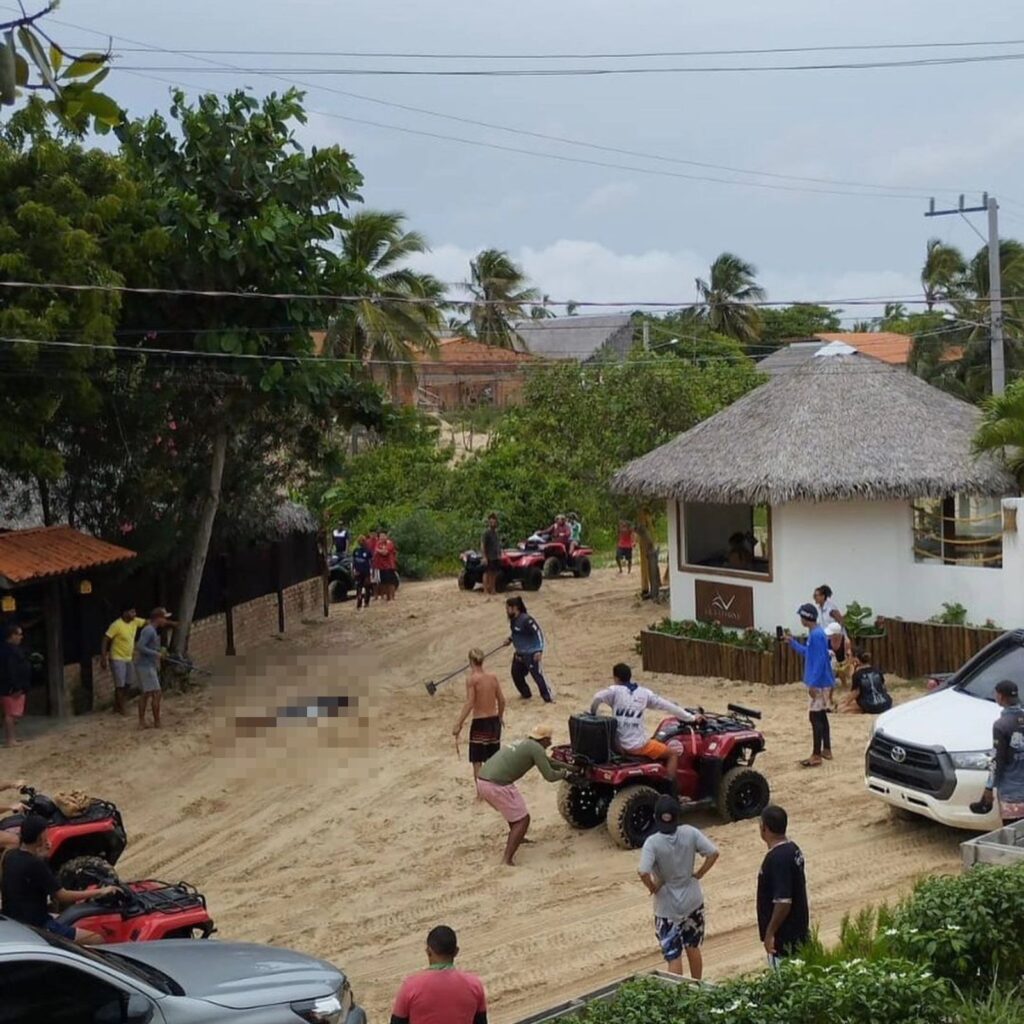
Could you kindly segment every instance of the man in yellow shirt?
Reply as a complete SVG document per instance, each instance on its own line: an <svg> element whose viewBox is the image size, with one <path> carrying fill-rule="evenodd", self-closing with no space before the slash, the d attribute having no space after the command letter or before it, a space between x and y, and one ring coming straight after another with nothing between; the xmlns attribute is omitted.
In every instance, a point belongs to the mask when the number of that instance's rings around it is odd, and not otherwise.
<svg viewBox="0 0 1024 1024"><path fill-rule="evenodd" d="M139 629L146 625L146 620L138 617L134 606L129 606L123 610L121 616L112 623L104 635L101 654L101 664L104 669L109 668L114 678L115 711L119 714L125 714L124 698L126 689L132 681L132 665L136 636Z"/></svg>

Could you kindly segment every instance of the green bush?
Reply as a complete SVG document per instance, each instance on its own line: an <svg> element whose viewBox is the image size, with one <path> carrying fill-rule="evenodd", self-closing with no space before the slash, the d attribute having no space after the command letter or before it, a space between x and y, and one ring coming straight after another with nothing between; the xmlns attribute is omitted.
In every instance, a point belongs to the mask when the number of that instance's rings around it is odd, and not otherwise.
<svg viewBox="0 0 1024 1024"><path fill-rule="evenodd" d="M931 623L949 625L967 625L967 611L966 607L958 602L943 602L942 606L943 611L932 616L927 621Z"/></svg>
<svg viewBox="0 0 1024 1024"><path fill-rule="evenodd" d="M843 623L851 639L856 640L863 637L882 636L884 631L875 619L873 609L869 606L863 606L855 601L850 601L845 610Z"/></svg>
<svg viewBox="0 0 1024 1024"><path fill-rule="evenodd" d="M398 572L403 578L422 579L444 571L453 571L459 564L458 556L462 551L479 543L480 527L456 513L434 511L422 508L395 507L383 509L379 522L387 528L398 549ZM375 523L366 523L366 529L374 527Z"/></svg>
<svg viewBox="0 0 1024 1024"><path fill-rule="evenodd" d="M740 631L726 628L717 623L706 623L693 620L674 620L666 618L657 623L650 624L649 630L673 636L731 645L759 652L769 652L773 650L777 642L774 634L752 628Z"/></svg>

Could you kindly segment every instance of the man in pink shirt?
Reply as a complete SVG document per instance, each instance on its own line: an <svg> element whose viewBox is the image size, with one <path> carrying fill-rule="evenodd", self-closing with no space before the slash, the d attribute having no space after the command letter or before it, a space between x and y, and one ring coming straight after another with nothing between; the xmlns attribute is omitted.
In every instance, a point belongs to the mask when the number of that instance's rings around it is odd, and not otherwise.
<svg viewBox="0 0 1024 1024"><path fill-rule="evenodd" d="M487 1024L486 996L482 981L476 975L455 969L454 961L459 951L455 932L448 926L437 926L430 931L427 937L426 953L429 965L427 969L407 977L402 983L394 1002L390 1024Z"/></svg>

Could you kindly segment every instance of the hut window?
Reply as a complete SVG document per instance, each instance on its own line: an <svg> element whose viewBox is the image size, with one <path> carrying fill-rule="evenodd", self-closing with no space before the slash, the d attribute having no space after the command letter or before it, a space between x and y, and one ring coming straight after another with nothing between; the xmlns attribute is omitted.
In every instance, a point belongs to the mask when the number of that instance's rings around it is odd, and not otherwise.
<svg viewBox="0 0 1024 1024"><path fill-rule="evenodd" d="M678 506L681 567L711 572L736 572L771 575L770 509L766 506L735 505L689 502Z"/></svg>
<svg viewBox="0 0 1024 1024"><path fill-rule="evenodd" d="M1002 566L1002 524L1000 499L957 494L941 499L922 499L913 504L913 549L915 562L998 568Z"/></svg>

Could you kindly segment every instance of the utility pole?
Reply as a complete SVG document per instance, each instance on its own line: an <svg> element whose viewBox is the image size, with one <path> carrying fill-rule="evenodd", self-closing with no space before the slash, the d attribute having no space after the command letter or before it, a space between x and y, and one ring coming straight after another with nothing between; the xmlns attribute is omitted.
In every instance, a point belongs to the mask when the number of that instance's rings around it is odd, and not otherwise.
<svg viewBox="0 0 1024 1024"><path fill-rule="evenodd" d="M650 322L645 318L642 323L642 347L645 352L650 350Z"/></svg>
<svg viewBox="0 0 1024 1024"><path fill-rule="evenodd" d="M931 217L952 215L964 216L969 213L986 212L988 219L988 254L990 279L989 302L991 369L991 387L993 395L1002 395L1005 389L1005 359L1001 289L1000 249L998 227L998 204L996 198L984 192L981 206L965 207L964 196L960 194L958 206L952 209L936 210L934 197L930 201L925 217Z"/></svg>

